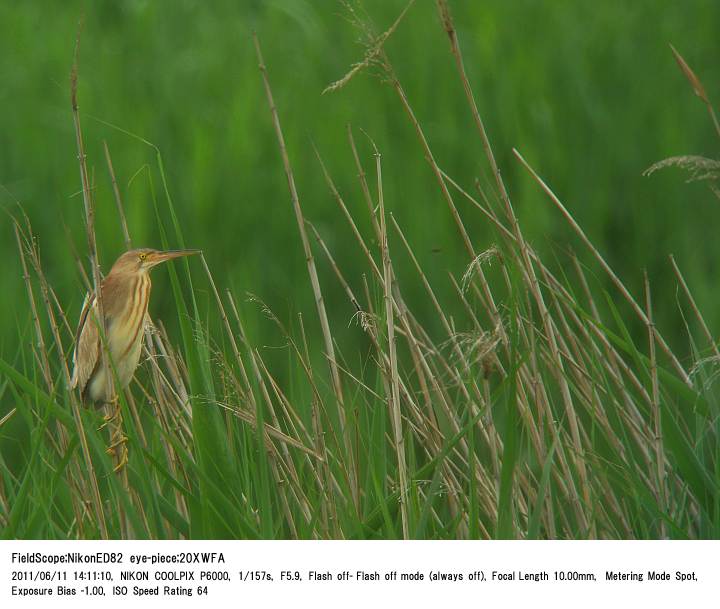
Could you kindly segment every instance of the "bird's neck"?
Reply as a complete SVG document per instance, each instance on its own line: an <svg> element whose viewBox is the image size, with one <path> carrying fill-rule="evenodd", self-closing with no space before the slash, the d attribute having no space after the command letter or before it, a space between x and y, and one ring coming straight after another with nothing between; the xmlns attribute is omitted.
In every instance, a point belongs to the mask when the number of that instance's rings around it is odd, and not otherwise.
<svg viewBox="0 0 720 609"><path fill-rule="evenodd" d="M138 308L138 312L147 309L152 284L148 273L144 272L131 275L115 275L111 273L105 280L102 285L103 309L105 317L110 318L125 316Z"/></svg>

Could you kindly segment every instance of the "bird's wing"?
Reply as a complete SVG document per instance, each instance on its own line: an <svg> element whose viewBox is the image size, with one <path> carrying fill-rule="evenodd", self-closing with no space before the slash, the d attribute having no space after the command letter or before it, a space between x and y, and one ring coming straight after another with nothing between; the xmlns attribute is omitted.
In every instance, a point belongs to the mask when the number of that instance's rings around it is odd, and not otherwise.
<svg viewBox="0 0 720 609"><path fill-rule="evenodd" d="M93 293L88 293L85 299L78 326L73 357L74 368L71 383L71 389L79 388L81 395L85 392L86 386L92 375L99 360L101 344L96 320L97 308L95 304L95 297Z"/></svg>

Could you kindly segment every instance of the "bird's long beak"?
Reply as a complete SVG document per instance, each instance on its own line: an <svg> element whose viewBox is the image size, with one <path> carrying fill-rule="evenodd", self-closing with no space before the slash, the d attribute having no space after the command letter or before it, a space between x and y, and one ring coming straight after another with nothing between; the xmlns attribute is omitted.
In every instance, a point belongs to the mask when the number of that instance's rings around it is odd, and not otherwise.
<svg viewBox="0 0 720 609"><path fill-rule="evenodd" d="M152 267L168 260L201 253L201 250L195 249L187 249L183 250L171 250L154 253L151 261Z"/></svg>

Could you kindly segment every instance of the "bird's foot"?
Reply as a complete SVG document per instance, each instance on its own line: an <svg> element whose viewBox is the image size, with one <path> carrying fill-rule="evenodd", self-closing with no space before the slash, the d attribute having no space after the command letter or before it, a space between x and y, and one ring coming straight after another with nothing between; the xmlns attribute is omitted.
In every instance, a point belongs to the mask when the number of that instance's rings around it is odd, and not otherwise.
<svg viewBox="0 0 720 609"><path fill-rule="evenodd" d="M125 446L128 441L128 437L123 434L120 434L120 437L116 440L113 439L111 444L107 447L106 452L108 454L113 454L117 449L121 447L125 451L127 450Z"/></svg>
<svg viewBox="0 0 720 609"><path fill-rule="evenodd" d="M106 449L106 453L114 458L116 464L112 470L116 473L122 470L128 462L128 450L126 445L128 441L128 437L121 433L120 433L118 438L113 440L111 444Z"/></svg>
<svg viewBox="0 0 720 609"><path fill-rule="evenodd" d="M112 472L117 473L124 469L128 462L128 450L123 450L118 463L114 467Z"/></svg>
<svg viewBox="0 0 720 609"><path fill-rule="evenodd" d="M99 431L107 427L111 423L118 420L121 416L121 409L118 396L107 403L109 407L107 413L103 417L103 422L97 431Z"/></svg>

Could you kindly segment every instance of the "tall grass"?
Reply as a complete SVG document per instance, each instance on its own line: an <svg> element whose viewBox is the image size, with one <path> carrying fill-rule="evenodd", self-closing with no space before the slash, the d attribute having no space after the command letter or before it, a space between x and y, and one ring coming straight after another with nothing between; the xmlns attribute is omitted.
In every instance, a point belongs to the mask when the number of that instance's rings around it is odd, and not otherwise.
<svg viewBox="0 0 720 609"><path fill-rule="evenodd" d="M399 108L410 123L467 255L467 269L432 285L417 244L406 235L383 191L383 158L372 141L348 127L348 147L354 163L344 170L357 175L359 198L340 191L319 150L318 167L342 221L332 228L335 247L352 248L365 267L362 275L345 273L336 261L327 228L316 227L305 217L272 91L272 65L266 68L256 39L259 64L290 195L286 213L295 215L316 308L283 321L257 297L234 293L205 263L186 260L168 269L181 334L171 339L160 319L147 328L142 366L120 402L130 461L123 476L116 475L100 413L82 407L67 389L74 320L45 278L42 255L28 218L18 213L15 226L32 323L21 331L24 346L12 361L0 360L5 390L14 396L15 409L0 420L18 416L29 430L20 467L0 461L0 514L4 537L39 538L706 538L720 535L718 405L713 386L719 358L717 348L676 262L671 264L680 286L694 358L690 363L674 353L654 323L654 305L675 306L671 297L652 293L648 280L637 296L617 276L552 189L516 150L516 159L576 233L593 261L590 268L571 252L559 264L542 259L524 235L497 163L464 67L460 43L446 2L437 0L440 18L469 108L468 135L481 139L495 184L486 188L444 171L383 46L403 16L386 32L376 32L365 16L352 13L368 48L363 59L336 86L345 86L361 68L377 72L397 96ZM159 197L150 185L162 246L187 243L158 151ZM332 328L322 291L338 287L345 293L353 313L349 329ZM274 329L275 350L262 347L247 331L246 317L259 308ZM494 228L495 241L479 247L462 219L478 213ZM342 342L347 333L363 336L364 351L357 353ZM403 296L419 286L430 307ZM594 273L608 274L615 291L605 292ZM415 274L400 273L398 259L409 260ZM92 195L92 178L83 173L83 192ZM703 328L699 339L689 331L696 322ZM123 239L130 245L132 236L123 220ZM115 184L110 153L105 157Z"/></svg>

